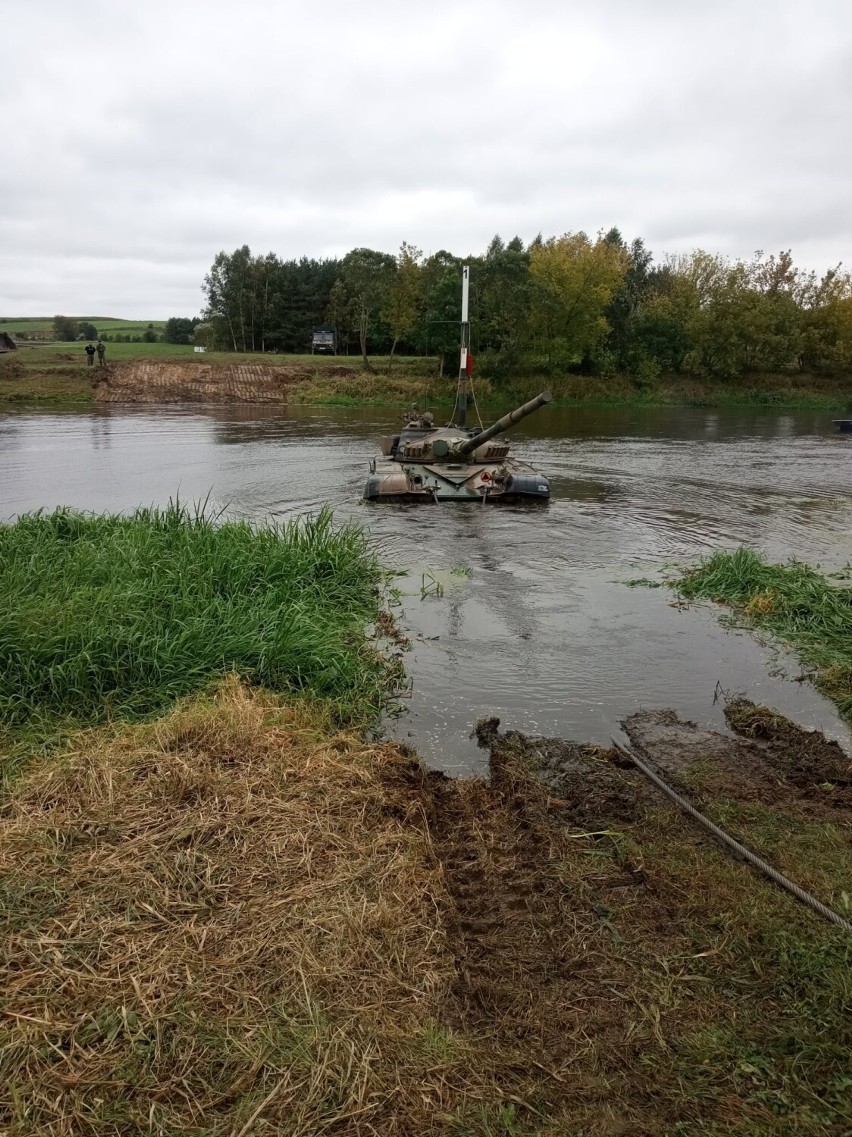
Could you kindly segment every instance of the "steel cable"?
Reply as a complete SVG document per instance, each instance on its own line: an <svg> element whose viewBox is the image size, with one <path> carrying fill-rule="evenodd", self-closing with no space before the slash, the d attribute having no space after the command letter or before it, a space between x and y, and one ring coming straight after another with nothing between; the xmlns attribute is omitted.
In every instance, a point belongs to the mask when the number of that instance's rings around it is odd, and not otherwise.
<svg viewBox="0 0 852 1137"><path fill-rule="evenodd" d="M631 750L613 739L613 744L618 751L627 758L669 798L721 841L745 860L824 918L852 935L852 923L828 907L811 894L788 878L727 833L698 810L686 799L674 790L650 767Z"/></svg>

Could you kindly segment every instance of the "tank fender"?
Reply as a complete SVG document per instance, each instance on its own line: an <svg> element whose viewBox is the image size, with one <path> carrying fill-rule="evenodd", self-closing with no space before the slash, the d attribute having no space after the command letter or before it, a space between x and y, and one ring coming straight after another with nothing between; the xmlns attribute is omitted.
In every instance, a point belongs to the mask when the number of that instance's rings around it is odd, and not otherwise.
<svg viewBox="0 0 852 1137"><path fill-rule="evenodd" d="M506 481L505 492L512 494L520 494L535 497L548 497L550 493L550 484L548 479L540 474L511 474Z"/></svg>

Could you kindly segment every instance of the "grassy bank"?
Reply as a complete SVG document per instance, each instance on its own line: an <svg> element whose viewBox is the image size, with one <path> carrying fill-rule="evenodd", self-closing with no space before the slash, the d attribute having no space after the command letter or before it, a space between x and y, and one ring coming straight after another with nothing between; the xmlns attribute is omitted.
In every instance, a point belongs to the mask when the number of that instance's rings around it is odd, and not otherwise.
<svg viewBox="0 0 852 1137"><path fill-rule="evenodd" d="M744 547L732 553L719 552L706 559L676 583L684 597L709 599L728 606L749 626L769 632L793 649L814 672L814 683L836 703L846 718L852 718L852 589L848 573L830 579L805 564L795 563L780 565L769 564L754 551Z"/></svg>
<svg viewBox="0 0 852 1137"><path fill-rule="evenodd" d="M844 937L706 841L599 751L585 751L602 771L599 782L574 772L562 795L544 792L513 747L492 759L492 784L430 776L400 748L334 729L319 703L295 703L248 690L232 678L152 723L92 729L16 783L0 822L0 898L6 933L0 946L4 974L0 1125L11 1137L153 1133L219 1137L251 1134L468 1137L669 1137L673 1134L814 1137L852 1125L848 1091L850 950ZM844 886L846 846L840 826L792 807L727 801L718 816L829 899Z"/></svg>
<svg viewBox="0 0 852 1137"><path fill-rule="evenodd" d="M764 409L771 411L815 410L846 414L852 404L852 383L834 378L811 376L757 376L742 384L719 383L676 376L663 377L651 387L638 387L629 376L599 377L574 376L541 376L501 381L475 380L476 397L482 409L501 410L519 405L546 389L551 389L555 406L572 407L592 406L685 407ZM290 402L338 405L410 405L413 401L422 406L451 408L455 395L455 380L402 371L390 374L380 368L370 375L357 370L342 374L329 374L318 369L314 377L301 379L289 392Z"/></svg>
<svg viewBox="0 0 852 1137"><path fill-rule="evenodd" d="M278 691L302 691L326 700L341 721L364 721L380 709L386 676L380 656L365 643L364 627L377 616L382 572L357 528L334 528L326 511L313 520L255 529L244 523L217 524L211 519L174 505L165 510L142 509L130 516L89 516L67 510L24 516L14 524L0 526L0 725L11 736L29 737L115 719L133 721L163 711L177 698L204 687L230 671Z"/></svg>
<svg viewBox="0 0 852 1137"><path fill-rule="evenodd" d="M549 386L558 406L606 405L736 407L782 410L810 409L846 414L852 402L852 379L840 377L788 374L751 376L733 383L664 374L651 385L638 385L630 376L594 377L575 375L476 381L477 396L483 408L499 409L522 402ZM437 377L437 360L419 357L397 358L389 371L388 358L374 357L372 373L362 371L358 357L306 356L217 353L196 356L191 348L165 344L111 344L107 345L107 359L111 365L140 361L227 364L261 362L290 374L287 399L297 403L337 405L409 405L414 402L435 407L452 406L455 387L454 377ZM0 403L92 401L91 379L97 378L98 367L87 369L81 344L52 344L22 347L17 353L0 358Z"/></svg>

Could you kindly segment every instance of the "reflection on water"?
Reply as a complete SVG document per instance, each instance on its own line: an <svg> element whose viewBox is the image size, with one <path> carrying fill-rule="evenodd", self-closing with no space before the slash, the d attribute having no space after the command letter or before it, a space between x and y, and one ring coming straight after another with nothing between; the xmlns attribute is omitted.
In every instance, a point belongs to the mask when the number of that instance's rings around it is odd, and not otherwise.
<svg viewBox="0 0 852 1137"><path fill-rule="evenodd" d="M358 500L377 436L398 423L397 411L370 408L235 406L210 408L103 408L0 415L0 517L64 503L95 510L123 510L143 504L205 499L241 518L285 517L333 504L339 516L366 524L385 561L407 571L404 620L415 643L406 663L415 683L408 711L391 729L417 746L427 759L451 769L477 769L482 759L468 736L477 717L496 712L510 728L606 741L624 716L640 707L671 706L705 724L722 724L716 686L743 692L844 737L831 708L808 685L770 674L768 653L749 636L723 630L710 609L680 610L666 591L630 588L621 583L710 551L751 542L778 560L795 556L832 567L852 560L852 440L835 433L828 415L660 408L545 409L512 431L518 453L551 475L553 498L547 506L377 505ZM421 598L422 573L429 571L444 585L443 595ZM789 659L781 665L793 677L799 670Z"/></svg>

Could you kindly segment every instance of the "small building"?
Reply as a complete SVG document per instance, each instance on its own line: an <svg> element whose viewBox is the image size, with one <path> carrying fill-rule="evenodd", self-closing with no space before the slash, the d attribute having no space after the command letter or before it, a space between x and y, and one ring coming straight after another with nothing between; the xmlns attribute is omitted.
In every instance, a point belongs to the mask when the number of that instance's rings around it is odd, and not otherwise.
<svg viewBox="0 0 852 1137"><path fill-rule="evenodd" d="M194 345L194 353L205 353L207 349L206 346L200 345Z"/></svg>
<svg viewBox="0 0 852 1137"><path fill-rule="evenodd" d="M0 353L2 353L17 350L17 345L10 335L5 332L0 332Z"/></svg>

